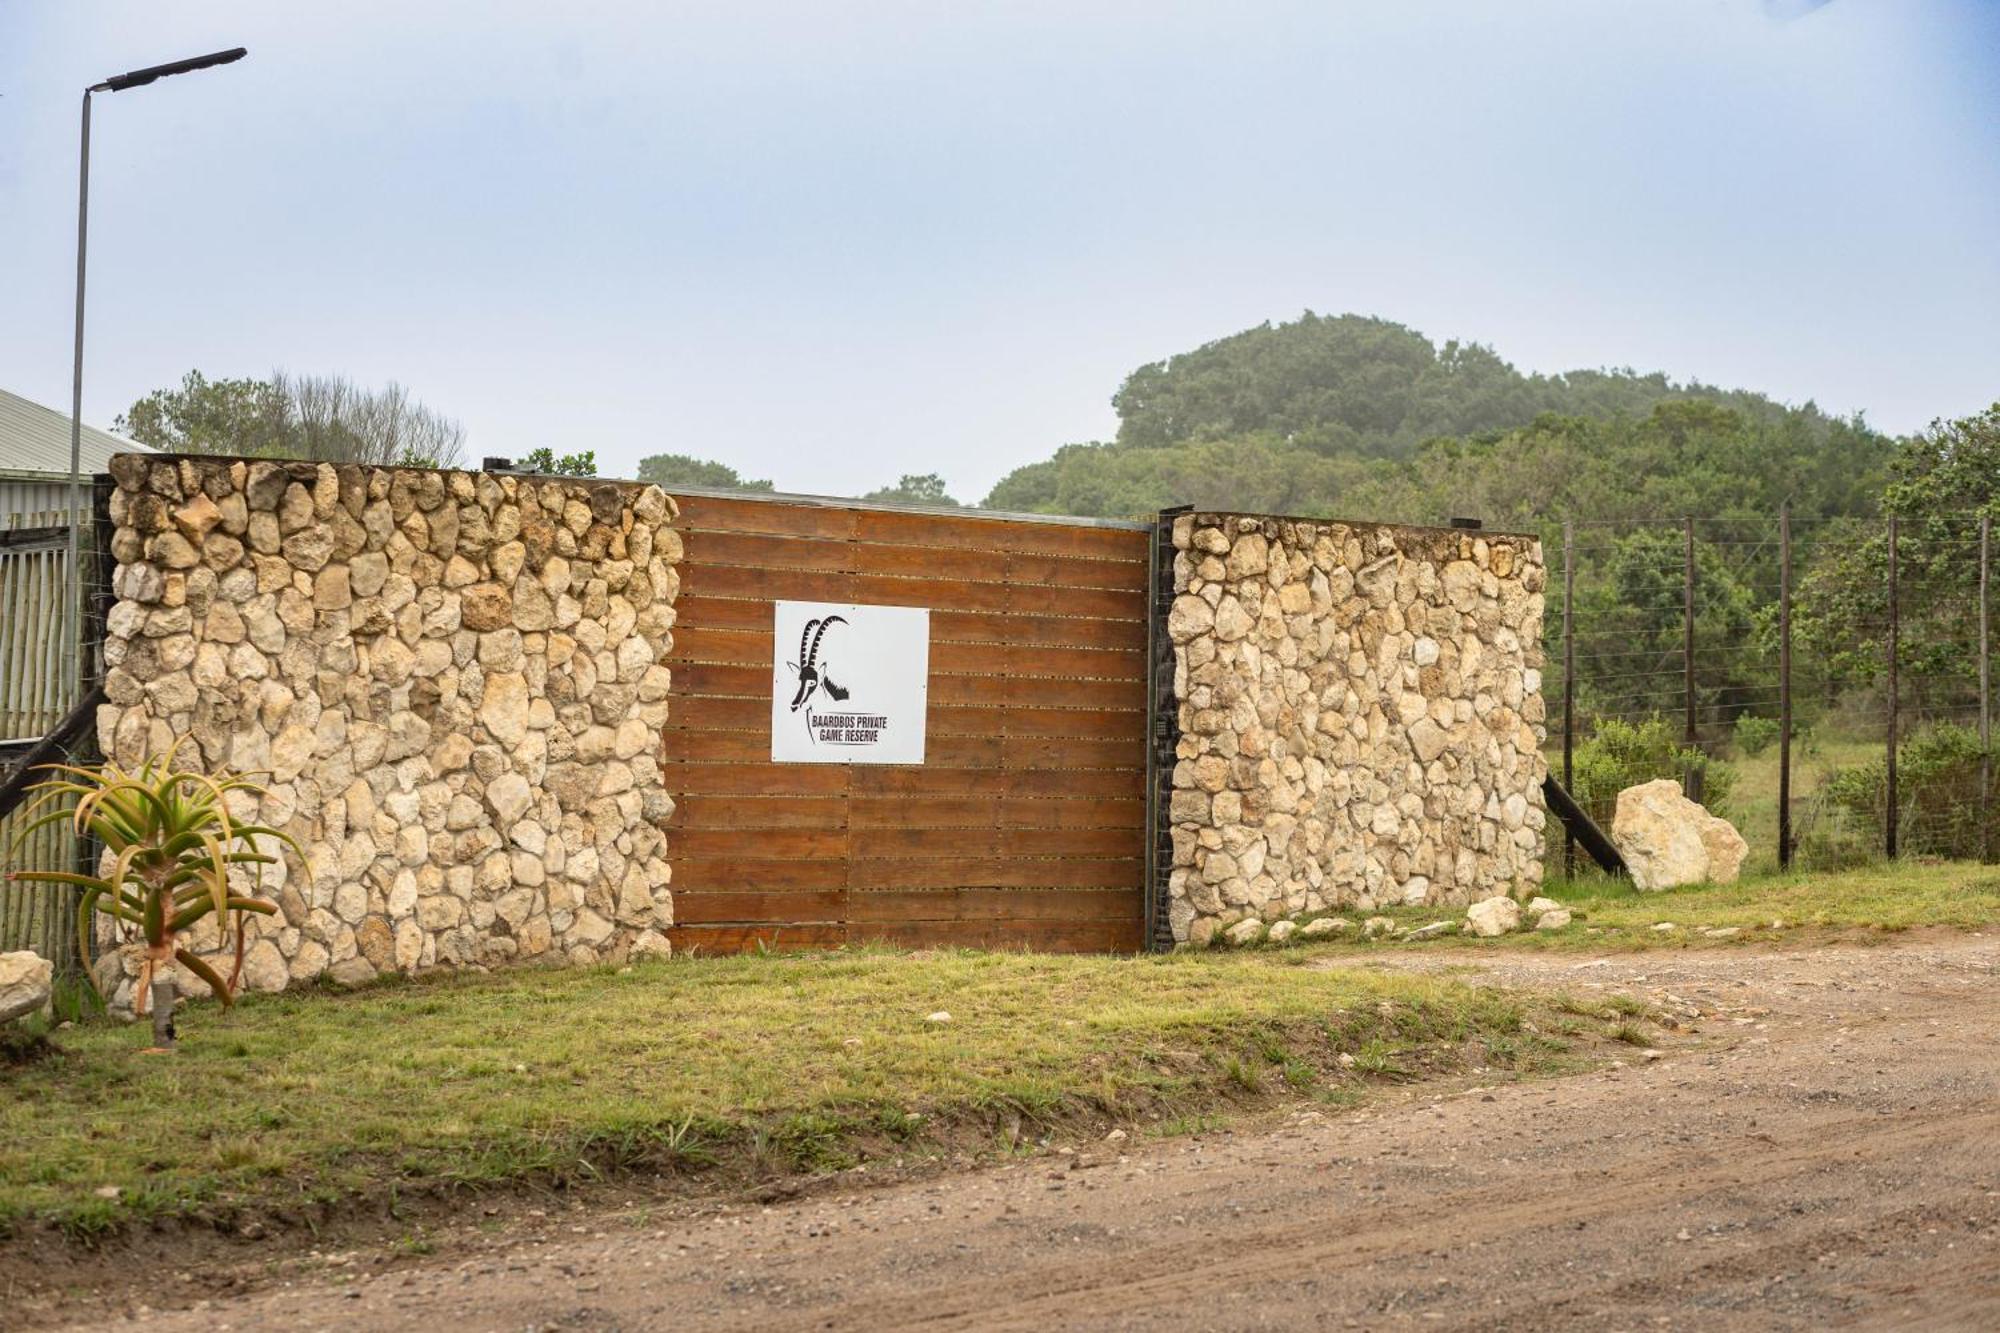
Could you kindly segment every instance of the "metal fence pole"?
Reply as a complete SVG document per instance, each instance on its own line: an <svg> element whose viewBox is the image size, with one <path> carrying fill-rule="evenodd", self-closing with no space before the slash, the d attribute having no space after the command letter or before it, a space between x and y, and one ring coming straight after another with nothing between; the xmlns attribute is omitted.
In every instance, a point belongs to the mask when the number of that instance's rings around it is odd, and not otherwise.
<svg viewBox="0 0 2000 1333"><path fill-rule="evenodd" d="M1791 814L1791 747L1792 735L1791 660L1792 648L1791 603L1792 559L1789 501L1781 505L1779 520L1780 559L1779 654L1779 679L1780 745L1778 787L1778 863L1781 870L1789 868L1792 854Z"/></svg>
<svg viewBox="0 0 2000 1333"><path fill-rule="evenodd" d="M1981 755L1980 783L1981 861L1992 861L1991 828L1991 806L1992 784L1989 632L1990 546L1990 514L1981 514L1979 530L1978 624L1979 736Z"/></svg>
<svg viewBox="0 0 2000 1333"><path fill-rule="evenodd" d="M1694 645L1695 591L1694 518L1688 515L1684 520L1683 690L1684 694L1684 746L1692 752L1698 745L1696 706ZM1704 801L1704 769L1691 762L1684 774L1683 788L1686 796L1697 803Z"/></svg>
<svg viewBox="0 0 2000 1333"><path fill-rule="evenodd" d="M1898 649L1899 619L1898 596L1898 519L1893 514L1888 517L1887 600L1887 716L1884 850L1889 858L1897 857L1899 812L1898 789Z"/></svg>
<svg viewBox="0 0 2000 1333"><path fill-rule="evenodd" d="M1565 519L1563 534L1564 569L1563 606L1563 670L1564 676L1562 705L1563 715L1562 780L1564 790L1574 796L1573 777L1574 688L1575 663L1573 626L1574 558L1573 524ZM1565 820L1564 827L1564 876L1573 880L1575 872L1575 840Z"/></svg>

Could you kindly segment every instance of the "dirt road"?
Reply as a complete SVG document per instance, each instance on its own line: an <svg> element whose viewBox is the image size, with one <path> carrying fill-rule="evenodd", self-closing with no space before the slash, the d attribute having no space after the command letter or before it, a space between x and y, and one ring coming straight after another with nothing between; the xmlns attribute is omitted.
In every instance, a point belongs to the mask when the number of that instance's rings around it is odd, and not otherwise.
<svg viewBox="0 0 2000 1333"><path fill-rule="evenodd" d="M732 1210L663 1227L633 1218L575 1213L475 1252L378 1268L355 1263L244 1297L139 1319L152 1329L623 1329L1494 1328L2000 1328L2000 939L1941 935L1885 946L1771 954L1728 949L1595 959L1511 956L1479 972L1497 981L1555 984L1582 994L1623 992L1702 1013L1692 1043L1597 1074L1379 1103L1360 1113L1299 1112L1257 1127L1191 1139L1131 1140L940 1179ZM1462 964L1464 954L1408 957L1417 967Z"/></svg>

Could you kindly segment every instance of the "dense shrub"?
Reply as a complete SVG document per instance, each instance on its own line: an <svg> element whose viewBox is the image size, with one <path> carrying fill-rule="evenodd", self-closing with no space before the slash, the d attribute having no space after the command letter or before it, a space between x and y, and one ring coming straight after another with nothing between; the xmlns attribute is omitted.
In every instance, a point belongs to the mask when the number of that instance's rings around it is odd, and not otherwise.
<svg viewBox="0 0 2000 1333"><path fill-rule="evenodd" d="M1780 726L1777 720L1749 714L1738 716L1734 726L1734 740L1737 751L1743 757L1754 758L1770 747L1778 737Z"/></svg>
<svg viewBox="0 0 2000 1333"><path fill-rule="evenodd" d="M1628 787L1663 778L1681 781L1691 768L1702 772L1703 803L1712 811L1721 811L1734 785L1736 774L1732 766L1682 744L1668 722L1656 717L1637 724L1611 719L1600 723L1593 735L1574 749L1574 798L1599 822L1608 822L1619 792Z"/></svg>
<svg viewBox="0 0 2000 1333"><path fill-rule="evenodd" d="M1982 801L1982 753L1977 733L1967 728L1943 722L1920 730L1898 746L1897 830L1899 852L1969 860L1981 858L1989 846L1998 845L1992 800ZM1824 786L1824 798L1853 827L1882 829L1887 807L1886 763L1881 759L1832 773Z"/></svg>

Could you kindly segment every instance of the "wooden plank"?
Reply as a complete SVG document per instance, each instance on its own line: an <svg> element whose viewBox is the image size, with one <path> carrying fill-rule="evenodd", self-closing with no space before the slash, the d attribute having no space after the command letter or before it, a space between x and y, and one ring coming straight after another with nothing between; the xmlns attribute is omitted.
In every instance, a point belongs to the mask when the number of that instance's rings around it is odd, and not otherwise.
<svg viewBox="0 0 2000 1333"><path fill-rule="evenodd" d="M1144 804L1140 798L1053 799L969 797L910 797L856 796L844 802L848 823L855 829L896 827L1105 828L1137 827L1143 820Z"/></svg>
<svg viewBox="0 0 2000 1333"><path fill-rule="evenodd" d="M865 510L857 511L854 533L857 540L902 544L961 547L1036 555L1052 555L1104 560L1128 559L1143 564L1148 552L1149 534L1142 529L1117 529L972 516L965 517Z"/></svg>
<svg viewBox="0 0 2000 1333"><path fill-rule="evenodd" d="M673 839L669 849L678 862L691 863L705 859L730 859L750 854L762 859L838 859L849 854L849 835L844 829L806 828L769 829L751 832L733 828L709 829L685 828Z"/></svg>
<svg viewBox="0 0 2000 1333"><path fill-rule="evenodd" d="M1144 769L1144 736L1133 734L1124 737L1102 738L1082 738L1062 736L1007 737L1003 739L1003 766L1010 769L1052 770L1125 768L1135 770Z"/></svg>
<svg viewBox="0 0 2000 1333"><path fill-rule="evenodd" d="M1016 645L1045 645L1073 648L1091 648L1143 652L1148 644L1144 620L1082 618L1001 612L934 610L932 616L933 642L998 643Z"/></svg>
<svg viewBox="0 0 2000 1333"><path fill-rule="evenodd" d="M849 865L849 887L855 891L902 888L907 889L1012 888L1027 889L1072 888L1140 889L1143 878L1142 860L1067 858L1037 860L1010 857L855 860Z"/></svg>
<svg viewBox="0 0 2000 1333"><path fill-rule="evenodd" d="M998 797L1047 795L1056 786L1067 796L1143 798L1144 778L1143 769L1070 770L1054 781L1047 771L936 768L928 767L857 766L850 771L854 795L957 795Z"/></svg>
<svg viewBox="0 0 2000 1333"><path fill-rule="evenodd" d="M1064 922L1137 920L1143 909L1142 894L1136 890L1051 889L1035 890L995 889L951 889L943 890L880 890L852 893L847 900L848 918L852 923L888 923L918 921Z"/></svg>
<svg viewBox="0 0 2000 1333"><path fill-rule="evenodd" d="M929 682L929 698L933 706L970 705L1032 705L1046 709L1069 708L1096 710L1144 710L1145 684L1137 679L1127 681L1050 677L973 676L932 673Z"/></svg>
<svg viewBox="0 0 2000 1333"><path fill-rule="evenodd" d="M836 948L847 942L848 932L844 925L834 924L805 925L775 923L754 925L677 925L666 932L675 951L699 955L727 955L760 951L776 953Z"/></svg>
<svg viewBox="0 0 2000 1333"><path fill-rule="evenodd" d="M749 890L729 891L692 891L676 889L672 898L676 925L695 925L765 923L811 924L838 923L845 919L848 894L843 890L801 891L794 892Z"/></svg>
<svg viewBox="0 0 2000 1333"><path fill-rule="evenodd" d="M1143 856L1144 840L1142 827L1098 829L1026 828L981 828L855 827L847 833L852 858L859 860L936 857L962 859L993 856L1062 858L1072 856L1137 858Z"/></svg>
<svg viewBox="0 0 2000 1333"><path fill-rule="evenodd" d="M673 861L673 894L678 901L680 894L732 890L770 892L844 889L848 880L845 862L834 860L762 860L747 856L731 860ZM669 855L673 856L673 839L669 839Z"/></svg>
<svg viewBox="0 0 2000 1333"><path fill-rule="evenodd" d="M1024 677L1066 677L1136 681L1144 679L1144 656L1136 651L941 642L934 639L930 646L930 667L933 673L1002 675ZM717 629L683 625L678 628L666 659L669 663L705 663L753 666L768 673L776 651L773 634L768 630Z"/></svg>
<svg viewBox="0 0 2000 1333"><path fill-rule="evenodd" d="M919 857L970 859L998 856L1002 853L1002 834L996 826L981 828L855 827L848 835L851 840L850 855L858 861L862 859Z"/></svg>
<svg viewBox="0 0 2000 1333"><path fill-rule="evenodd" d="M668 828L715 829L844 828L848 819L848 799L839 796L771 797L677 795L675 811L667 822ZM679 857L677 839L669 845L670 856Z"/></svg>
<svg viewBox="0 0 2000 1333"><path fill-rule="evenodd" d="M852 576L853 595L846 600L863 604L994 611L1008 610L1013 604L1014 587L1004 583L970 583L963 580L857 574Z"/></svg>
<svg viewBox="0 0 2000 1333"><path fill-rule="evenodd" d="M691 597L751 599L764 605L764 623L771 623L770 603L775 599L842 602L873 601L881 599L859 597L855 590L853 576L840 573L759 569L737 566L689 563L680 566L683 594Z"/></svg>
<svg viewBox="0 0 2000 1333"><path fill-rule="evenodd" d="M729 565L766 570L795 570L833 572L852 570L852 543L810 538L724 532L690 532L685 539L685 562L687 566Z"/></svg>
<svg viewBox="0 0 2000 1333"><path fill-rule="evenodd" d="M1141 921L974 921L856 923L847 928L850 942L879 942L907 948L959 948L1057 953L1136 953L1142 942Z"/></svg>
<svg viewBox="0 0 2000 1333"><path fill-rule="evenodd" d="M667 730L735 730L767 735L770 723L770 704L768 693L762 697L701 697L685 695L680 690L681 682L677 666L674 685L675 693L671 698Z"/></svg>
<svg viewBox="0 0 2000 1333"><path fill-rule="evenodd" d="M1144 619L1116 619L953 609L933 607L931 617L933 642L985 643L1107 649L1142 653L1147 643ZM773 623L772 596L765 592L747 596L705 596L685 583L677 603L677 638L688 629L748 631L770 635Z"/></svg>
<svg viewBox="0 0 2000 1333"><path fill-rule="evenodd" d="M1146 595L1143 587L1134 590L1056 587L1017 583L1007 585L1008 599L1004 609L1023 614L1049 614L1143 621L1146 617Z"/></svg>
<svg viewBox="0 0 2000 1333"><path fill-rule="evenodd" d="M718 531L741 533L763 533L851 540L855 533L855 511L836 507L792 504L776 501L697 496L675 497L681 513L673 526L683 530L684 541L691 532Z"/></svg>
<svg viewBox="0 0 2000 1333"><path fill-rule="evenodd" d="M934 639L930 646L930 669L937 674L989 674L1016 677L1058 677L1140 681L1144 677L1144 657L1142 652L1079 648L938 642Z"/></svg>
<svg viewBox="0 0 2000 1333"><path fill-rule="evenodd" d="M842 765L801 765L684 763L663 765L663 783L667 792L678 799L678 795L812 796L844 793L848 788L850 769Z"/></svg>

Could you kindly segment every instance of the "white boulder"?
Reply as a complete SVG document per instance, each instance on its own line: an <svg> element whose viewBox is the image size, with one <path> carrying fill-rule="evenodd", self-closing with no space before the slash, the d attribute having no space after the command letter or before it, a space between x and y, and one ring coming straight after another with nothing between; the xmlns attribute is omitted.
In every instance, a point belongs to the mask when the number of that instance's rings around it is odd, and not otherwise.
<svg viewBox="0 0 2000 1333"><path fill-rule="evenodd" d="M1630 871L1635 887L1648 892L1707 882L1729 883L1737 879L1748 845L1732 825L1684 796L1679 783L1668 778L1628 788L1619 793L1610 836Z"/></svg>
<svg viewBox="0 0 2000 1333"><path fill-rule="evenodd" d="M1496 937L1514 931L1519 927L1521 919L1521 906L1511 897L1499 895L1472 904L1467 908L1466 927L1471 934L1484 938Z"/></svg>
<svg viewBox="0 0 2000 1333"><path fill-rule="evenodd" d="M38 1012L49 1003L52 988L53 968L50 961L31 951L0 952L0 1025Z"/></svg>

